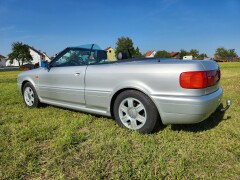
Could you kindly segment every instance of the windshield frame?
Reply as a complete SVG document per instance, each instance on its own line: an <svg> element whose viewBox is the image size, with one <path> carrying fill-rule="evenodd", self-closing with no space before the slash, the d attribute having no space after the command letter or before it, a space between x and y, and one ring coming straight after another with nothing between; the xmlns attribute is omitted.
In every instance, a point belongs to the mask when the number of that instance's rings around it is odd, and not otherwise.
<svg viewBox="0 0 240 180"><path fill-rule="evenodd" d="M90 56L92 52L97 51L102 51L106 53L106 51L101 49L97 49L99 48L95 49L96 48L91 49L86 48L74 47L69 47L65 49L58 54L49 64L50 67L56 67L54 66L53 66L56 61L57 61L65 54L69 51L72 50L76 50L89 51L90 53L90 55L88 56ZM89 58L84 65L100 64L103 64L110 63L109 61L108 63L108 59L106 59L102 62L96 61L93 63L89 63Z"/></svg>

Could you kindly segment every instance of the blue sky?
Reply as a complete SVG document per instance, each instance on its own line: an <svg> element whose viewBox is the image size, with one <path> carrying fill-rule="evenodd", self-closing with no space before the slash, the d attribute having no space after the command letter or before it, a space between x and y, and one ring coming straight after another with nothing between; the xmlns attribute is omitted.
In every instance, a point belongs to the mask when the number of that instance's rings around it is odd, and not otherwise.
<svg viewBox="0 0 240 180"><path fill-rule="evenodd" d="M153 49L157 50L178 51L182 49L190 50L192 48L196 48L202 53L206 53L211 57L217 47L234 48L240 57L240 0L137 0L94 0L90 1L84 0L67 0L63 1L59 0L0 0L0 54L6 55L11 52L11 44L16 41L20 41L34 47L39 50L45 51L50 56L58 52L68 46L75 46L83 44L96 43L105 48L109 46L115 47L115 44L118 37L127 36L133 40L135 46L139 46L141 52L145 53L148 50Z"/></svg>

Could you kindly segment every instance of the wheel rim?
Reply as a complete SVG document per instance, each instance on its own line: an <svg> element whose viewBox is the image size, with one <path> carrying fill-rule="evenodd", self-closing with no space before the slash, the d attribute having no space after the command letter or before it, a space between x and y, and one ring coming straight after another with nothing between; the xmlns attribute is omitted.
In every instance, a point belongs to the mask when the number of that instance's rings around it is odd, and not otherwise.
<svg viewBox="0 0 240 180"><path fill-rule="evenodd" d="M127 128L135 130L139 129L145 125L147 118L147 113L145 108L143 104L138 100L134 98L126 98L120 103L119 110L119 116L121 121Z"/></svg>
<svg viewBox="0 0 240 180"><path fill-rule="evenodd" d="M28 106L32 106L34 102L34 94L33 90L29 87L26 87L24 91L24 99L26 103Z"/></svg>

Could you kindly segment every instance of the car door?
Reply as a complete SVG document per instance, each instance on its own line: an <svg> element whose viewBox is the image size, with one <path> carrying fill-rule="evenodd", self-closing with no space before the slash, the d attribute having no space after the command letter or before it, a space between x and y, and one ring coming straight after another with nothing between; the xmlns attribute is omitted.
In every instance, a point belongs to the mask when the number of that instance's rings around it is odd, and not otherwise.
<svg viewBox="0 0 240 180"><path fill-rule="evenodd" d="M84 84L85 72L87 67L87 63L82 59L83 55L84 54L88 53L81 49L67 49L51 62L49 67L42 69L39 75L39 96L45 101L56 103L60 103L70 105L85 105L84 90Z"/></svg>

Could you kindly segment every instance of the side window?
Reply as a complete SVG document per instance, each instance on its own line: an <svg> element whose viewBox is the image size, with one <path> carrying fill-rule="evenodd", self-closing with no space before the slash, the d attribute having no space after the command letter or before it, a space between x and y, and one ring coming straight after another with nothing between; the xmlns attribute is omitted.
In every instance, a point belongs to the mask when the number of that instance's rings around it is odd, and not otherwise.
<svg viewBox="0 0 240 180"><path fill-rule="evenodd" d="M86 60L89 55L89 52L87 51L72 49L69 50L57 59L56 60L53 64L52 66L55 67L59 67L74 66L78 66L85 65L87 63Z"/></svg>

